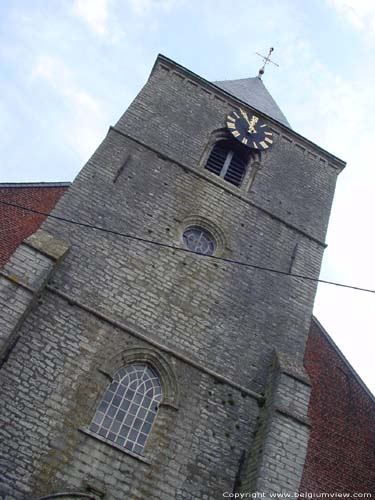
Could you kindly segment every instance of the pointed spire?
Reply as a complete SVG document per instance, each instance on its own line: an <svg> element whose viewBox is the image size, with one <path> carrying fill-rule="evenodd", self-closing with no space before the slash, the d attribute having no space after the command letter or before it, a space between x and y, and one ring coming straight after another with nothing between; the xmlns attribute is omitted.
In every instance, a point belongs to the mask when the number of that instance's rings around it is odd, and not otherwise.
<svg viewBox="0 0 375 500"><path fill-rule="evenodd" d="M274 119L290 128L291 126L273 98L264 85L262 79L258 77L233 80L221 81L212 82L216 85L232 95L248 104L252 107L258 110Z"/></svg>

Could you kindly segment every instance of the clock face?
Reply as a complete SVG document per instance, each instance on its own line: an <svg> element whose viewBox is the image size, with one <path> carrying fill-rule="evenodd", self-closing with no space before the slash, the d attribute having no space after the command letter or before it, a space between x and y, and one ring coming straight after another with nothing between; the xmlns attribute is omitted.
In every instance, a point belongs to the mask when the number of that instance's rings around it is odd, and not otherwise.
<svg viewBox="0 0 375 500"><path fill-rule="evenodd" d="M234 137L246 146L258 150L264 150L269 148L273 143L273 135L265 121L261 118L251 113L247 113L240 108L239 111L235 111L229 114L226 121L228 129Z"/></svg>

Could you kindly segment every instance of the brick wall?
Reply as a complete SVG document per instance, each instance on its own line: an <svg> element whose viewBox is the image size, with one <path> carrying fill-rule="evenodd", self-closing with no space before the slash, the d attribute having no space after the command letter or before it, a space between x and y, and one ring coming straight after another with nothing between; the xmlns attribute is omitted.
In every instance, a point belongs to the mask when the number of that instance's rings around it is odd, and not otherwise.
<svg viewBox="0 0 375 500"><path fill-rule="evenodd" d="M375 400L355 374L336 347L316 320L312 320L305 356L305 365L311 380L312 388L309 412L312 427L303 477L301 485L301 492L348 492L352 493L365 492L375 493Z"/></svg>
<svg viewBox="0 0 375 500"><path fill-rule="evenodd" d="M20 243L24 239L36 231L45 219L45 216L34 214L30 212L26 212L14 207L7 206L0 203L0 267L2 267ZM44 185L36 184L22 185L24 184L6 185L0 185L0 200L17 204L39 211L48 213L52 211L57 202L67 189L70 184L62 183L57 185L52 183Z"/></svg>

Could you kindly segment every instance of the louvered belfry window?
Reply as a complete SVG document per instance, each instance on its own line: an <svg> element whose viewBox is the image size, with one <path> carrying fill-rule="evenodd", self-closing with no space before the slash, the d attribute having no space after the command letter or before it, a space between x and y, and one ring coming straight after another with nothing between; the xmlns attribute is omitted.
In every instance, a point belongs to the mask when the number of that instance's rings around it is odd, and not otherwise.
<svg viewBox="0 0 375 500"><path fill-rule="evenodd" d="M223 178L228 182L236 186L240 185L244 176L246 168L247 160L245 156L241 154L235 149L230 141L221 141L216 143L211 152L206 163L205 168L210 171Z"/></svg>

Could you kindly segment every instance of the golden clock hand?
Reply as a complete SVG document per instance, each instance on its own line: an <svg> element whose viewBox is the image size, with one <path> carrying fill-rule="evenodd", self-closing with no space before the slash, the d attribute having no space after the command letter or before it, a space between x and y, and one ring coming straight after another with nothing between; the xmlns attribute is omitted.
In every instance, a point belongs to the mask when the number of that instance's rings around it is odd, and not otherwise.
<svg viewBox="0 0 375 500"><path fill-rule="evenodd" d="M240 107L240 112L245 120L248 121L248 117L246 112L244 112Z"/></svg>
<svg viewBox="0 0 375 500"><path fill-rule="evenodd" d="M255 130L255 125L258 121L260 119L254 115L253 116L250 122L247 123L249 123L249 127L248 132L251 133L257 133L256 128Z"/></svg>
<svg viewBox="0 0 375 500"><path fill-rule="evenodd" d="M247 113L240 109L241 114L248 124L249 125L248 132L252 134L257 133L256 129L255 129L254 125L258 122L259 118L254 115L252 117L251 122L249 119Z"/></svg>
<svg viewBox="0 0 375 500"><path fill-rule="evenodd" d="M244 112L241 108L240 111L244 119L245 119L249 126L250 127L252 126L251 122L250 122L246 112Z"/></svg>

